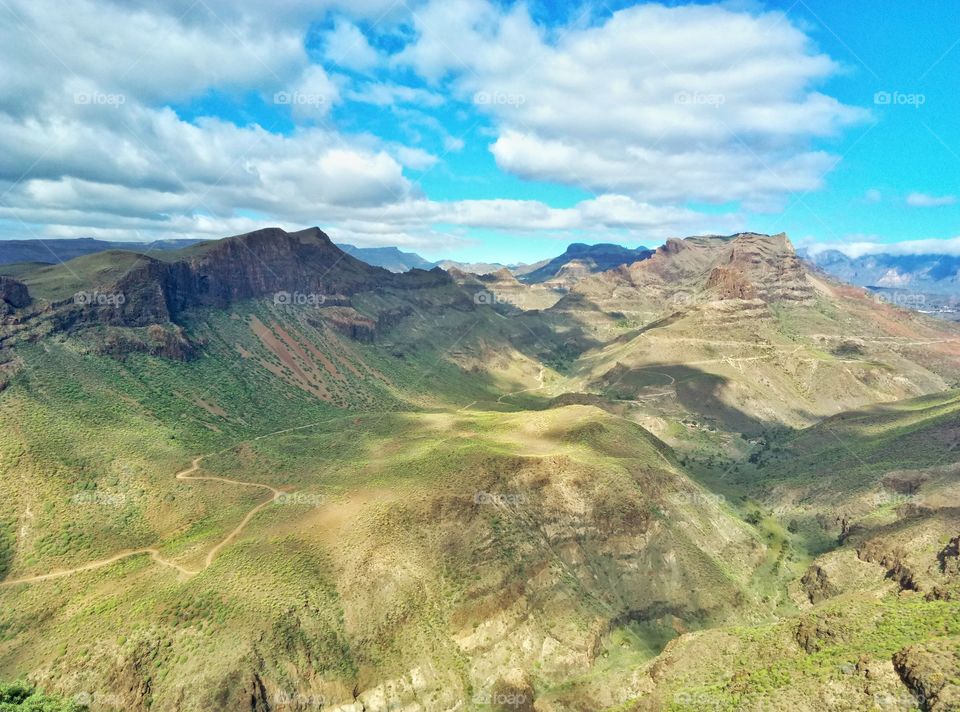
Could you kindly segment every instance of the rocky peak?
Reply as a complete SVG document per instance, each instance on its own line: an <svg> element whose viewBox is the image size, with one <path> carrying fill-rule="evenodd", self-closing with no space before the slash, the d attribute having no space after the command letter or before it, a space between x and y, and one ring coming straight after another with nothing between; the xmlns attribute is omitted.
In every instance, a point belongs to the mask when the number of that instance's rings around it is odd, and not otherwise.
<svg viewBox="0 0 960 712"><path fill-rule="evenodd" d="M521 280L528 283L559 282L568 287L576 281L593 273L602 272L627 264L631 264L649 258L654 252L643 247L633 249L614 244L603 244L589 245L581 243L572 243L563 254L551 260L538 269L522 276Z"/></svg>
<svg viewBox="0 0 960 712"><path fill-rule="evenodd" d="M652 311L672 309L678 304L692 305L701 302L740 300L772 302L789 301L807 303L814 299L814 290L808 280L807 269L785 234L771 236L754 233L741 233L728 236L696 236L683 239L670 238L648 258L578 280L569 296L558 303L557 309L574 308L586 302L613 311L628 311L641 307Z"/></svg>
<svg viewBox="0 0 960 712"><path fill-rule="evenodd" d="M340 250L323 231L315 227L291 233L272 226L246 234L200 244L174 253L174 259L158 260L145 256L107 290L124 295L122 304L88 311L100 322L136 326L175 321L183 310L202 306L222 308L239 300L269 296L279 298L339 299L368 289L415 286L419 287L448 283L451 278L441 271L395 274L367 264Z"/></svg>

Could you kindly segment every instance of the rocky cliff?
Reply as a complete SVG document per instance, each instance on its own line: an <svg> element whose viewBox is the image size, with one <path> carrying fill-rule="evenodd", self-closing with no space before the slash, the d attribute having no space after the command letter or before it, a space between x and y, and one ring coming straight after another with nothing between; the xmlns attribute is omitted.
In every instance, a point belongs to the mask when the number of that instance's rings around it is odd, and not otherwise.
<svg viewBox="0 0 960 712"><path fill-rule="evenodd" d="M280 228L267 228L253 232L204 244L175 253L175 258L161 260L145 256L113 284L97 288L104 294L120 294L122 298L103 305L95 303L87 305L82 319L123 326L140 326L177 321L178 314L195 307L222 308L242 299L271 297L281 304L302 301L318 304L343 302L343 298L355 293L376 288L406 289L447 284L451 279L439 269L428 272L416 269L402 276L368 265L342 251L317 227L289 234Z"/></svg>

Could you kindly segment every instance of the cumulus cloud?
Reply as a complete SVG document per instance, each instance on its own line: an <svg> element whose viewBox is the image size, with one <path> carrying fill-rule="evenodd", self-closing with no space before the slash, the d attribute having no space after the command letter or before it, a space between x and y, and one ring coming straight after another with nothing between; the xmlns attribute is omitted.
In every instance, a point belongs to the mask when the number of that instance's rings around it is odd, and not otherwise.
<svg viewBox="0 0 960 712"><path fill-rule="evenodd" d="M421 150L385 146L370 135L346 136L332 129L325 118L341 98L338 85L322 66L310 63L303 44L307 25L292 22L318 10L305 3L278 3L278 14L290 13L291 20L257 24L254 3L186 7L178 14L165 5L80 0L67 6L44 1L9 0L10 19L0 26L3 59L0 69L0 218L9 221L4 232L27 236L33 233L136 237L129 232L146 232L146 237L188 235L211 228L221 235L252 222L238 215L262 215L263 222L310 223L321 221L324 214L408 200L419 194L403 174L403 164L427 165L431 159ZM217 117L182 118L170 104L201 96L210 90L260 93L269 104L286 105L299 127L283 134L254 123L242 126Z"/></svg>
<svg viewBox="0 0 960 712"><path fill-rule="evenodd" d="M419 38L396 58L435 82L449 75L461 92L496 121L499 135L491 148L499 166L524 178L555 181L598 191L625 191L645 200L683 202L692 200L764 202L783 193L818 189L837 158L809 148L812 139L838 135L844 128L869 119L869 114L816 91L815 86L840 70L836 62L813 48L807 36L780 13L749 14L718 6L691 5L671 8L651 3L622 10L600 24L566 29L553 38L535 24L522 3L505 13L486 0L433 0L414 17Z"/></svg>
<svg viewBox="0 0 960 712"><path fill-rule="evenodd" d="M0 104L4 111L20 116L29 115L41 101L47 109L67 108L85 93L88 103L95 102L94 94L118 95L148 103L175 101L192 97L212 87L227 90L280 83L307 62L300 32L287 28L269 31L245 21L229 26L214 22L198 25L172 15L110 3L81 0L67 4L43 1L10 0L4 7L6 17L0 27L3 61L0 65Z"/></svg>
<svg viewBox="0 0 960 712"><path fill-rule="evenodd" d="M340 17L332 30L325 35L325 58L329 61L345 68L361 72L367 72L380 64L381 59L380 55L370 44L363 32L353 23Z"/></svg>
<svg viewBox="0 0 960 712"><path fill-rule="evenodd" d="M288 105L296 118L307 123L322 119L340 99L339 88L322 66L310 65L303 72L294 83L291 90L274 93L274 103Z"/></svg>
<svg viewBox="0 0 960 712"><path fill-rule="evenodd" d="M812 139L836 135L867 115L815 90L838 66L814 49L805 34L778 13L752 14L719 7L643 5L615 13L611 18L547 30L535 24L522 2L506 9L485 0L427 0L411 9L391 0L207 0L203 1L83 0L65 4L44 0L5 0L10 17L0 28L0 230L9 236L50 235L125 239L234 234L272 223L291 228L318 223L340 239L363 245L442 246L468 240L473 229L577 239L577 233L649 241L694 232L723 232L746 228L739 206L708 215L686 206L695 201L759 206L790 192L816 190L837 159L810 147ZM431 200L404 171L429 171L478 135L461 131L481 118L494 126L489 148L498 167L522 178L575 185L597 196L560 209L538 200ZM346 105L389 110L403 138L337 130L336 123ZM370 32L382 32L405 47L388 56ZM223 116L202 116L209 96L225 97ZM307 31L316 26L330 27L307 52ZM433 137L433 151L420 146L421 134ZM260 111L246 111L251 95Z"/></svg>
<svg viewBox="0 0 960 712"><path fill-rule="evenodd" d="M957 203L957 197L952 195L935 196L917 192L913 192L908 195L906 199L907 204L913 207L919 207L923 208L938 207L953 205Z"/></svg>

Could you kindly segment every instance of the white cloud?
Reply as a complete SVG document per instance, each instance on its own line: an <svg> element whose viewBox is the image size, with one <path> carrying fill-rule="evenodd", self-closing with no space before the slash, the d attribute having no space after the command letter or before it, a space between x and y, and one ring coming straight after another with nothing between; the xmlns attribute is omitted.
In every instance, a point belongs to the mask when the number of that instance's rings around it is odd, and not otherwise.
<svg viewBox="0 0 960 712"><path fill-rule="evenodd" d="M354 21L401 38L395 24L409 11L389 0L282 0L268 4L246 0L173 0L160 4L139 0L80 0L65 5L47 0L6 0L12 15L0 29L0 230L9 233L130 239L234 234L272 223L291 228L317 224L358 245L447 246L468 239L471 228L576 240L586 230L592 238L648 242L694 232L727 232L746 227L740 213L706 214L681 206L690 199L760 205L786 192L816 190L835 158L809 147L810 138L833 135L864 115L810 88L838 69L830 59L812 50L805 35L779 14L753 15L712 7L639 6L600 23L561 29L549 36L532 22L523 3L507 11L482 0L436 0L416 9L416 39L395 57L380 56ZM500 167L522 177L585 186L599 196L561 209L536 200L429 200L403 169L427 170L442 159L421 146L421 130L449 152L466 146L431 110L463 100L495 120L490 150ZM237 97L285 98L296 127L236 123L216 117L184 118L174 108L212 92ZM389 108L408 145L367 134L345 134L330 126L332 108L349 101ZM304 45L307 29L332 11L340 13L321 48L328 66L312 63ZM403 85L411 66L435 84L427 88ZM451 122L462 130L477 118L466 113ZM333 60L364 77L330 68Z"/></svg>
<svg viewBox="0 0 960 712"><path fill-rule="evenodd" d="M372 47L363 32L354 23L339 17L332 30L325 35L325 58L329 61L342 67L360 72L367 72L377 66L381 60L379 53Z"/></svg>
<svg viewBox="0 0 960 712"><path fill-rule="evenodd" d="M935 196L917 192L907 195L906 201L909 206L926 208L947 206L957 204L957 197L952 195L939 196Z"/></svg>
<svg viewBox="0 0 960 712"><path fill-rule="evenodd" d="M877 241L871 236L864 236L863 240L853 235L850 240L839 243L824 242L811 245L807 249L814 255L830 249L839 251L854 259L862 256L876 254L909 255L943 255L960 256L960 237L943 239L939 238L920 239L886 243Z"/></svg>
<svg viewBox="0 0 960 712"><path fill-rule="evenodd" d="M669 8L651 3L621 10L601 24L560 30L553 39L532 21L522 3L503 14L488 0L433 0L414 17L419 38L396 58L434 82L450 74L460 92L493 117L500 133L491 148L499 166L527 179L555 181L598 191L628 192L644 200L683 202L690 200L768 202L773 195L818 189L836 158L810 148L811 139L838 135L845 127L867 119L869 114L813 90L815 85L838 71L839 65L813 48L807 36L780 13L751 14L717 6L694 5Z"/></svg>
<svg viewBox="0 0 960 712"><path fill-rule="evenodd" d="M870 189L865 192L864 199L868 204L879 204L882 200L882 192L878 189Z"/></svg>
<svg viewBox="0 0 960 712"><path fill-rule="evenodd" d="M289 105L295 117L306 122L321 120L340 99L340 93L338 87L321 66L315 65L309 65L293 85L291 90L274 93L274 102Z"/></svg>
<svg viewBox="0 0 960 712"><path fill-rule="evenodd" d="M413 104L426 107L437 107L444 103L443 97L436 93L423 89L388 83L367 82L349 90L347 97L354 101L381 106L394 106L400 104Z"/></svg>
<svg viewBox="0 0 960 712"><path fill-rule="evenodd" d="M449 135L443 136L443 146L445 151L449 153L459 152L465 147L465 143L463 139Z"/></svg>
<svg viewBox="0 0 960 712"><path fill-rule="evenodd" d="M391 24L406 18L408 11L405 5L394 0L273 0L266 2L259 0L169 0L159 3L155 0L109 0L109 4L133 7L155 13L164 13L174 18L194 24L220 24L231 25L243 22L268 25L272 27L291 27L303 29L312 22L321 20L331 11L353 18L370 20L383 24Z"/></svg>
<svg viewBox="0 0 960 712"><path fill-rule="evenodd" d="M216 22L198 24L166 14L111 3L80 0L67 4L45 1L10 0L4 7L5 20L0 25L0 46L4 55L0 67L0 107L21 116L35 109L39 101L51 108L68 109L77 93L100 92L148 102L176 101L195 96L212 87L228 91L244 87L278 85L307 62L301 32L287 28L272 30L243 21L231 26Z"/></svg>
<svg viewBox="0 0 960 712"><path fill-rule="evenodd" d="M279 20L259 23L255 3L216 3L185 6L178 14L167 5L81 1L67 5L9 0L10 18L0 25L0 170L1 216L19 233L121 236L122 231L142 231L146 237L188 235L209 229L220 236L252 222L238 215L264 215L260 222L323 223L325 215L417 198L418 192L404 176L401 162L430 162L424 151L386 146L369 135L345 136L325 126L325 116L340 99L340 88L323 67L308 62L303 42L307 26L299 21L320 12L316 4L285 2L274 4ZM210 116L184 121L168 103L201 95L209 90L261 93L267 100L288 104L299 127L287 136L254 124L242 126Z"/></svg>
<svg viewBox="0 0 960 712"><path fill-rule="evenodd" d="M403 166L418 170L425 170L437 164L439 160L438 157L422 149L400 145L391 146L391 151L396 158Z"/></svg>

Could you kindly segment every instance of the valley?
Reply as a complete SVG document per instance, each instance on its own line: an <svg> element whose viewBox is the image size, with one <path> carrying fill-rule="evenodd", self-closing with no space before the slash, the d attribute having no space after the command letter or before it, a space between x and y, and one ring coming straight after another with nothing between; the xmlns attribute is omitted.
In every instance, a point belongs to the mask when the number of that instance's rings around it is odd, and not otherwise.
<svg viewBox="0 0 960 712"><path fill-rule="evenodd" d="M21 679L99 710L337 710L742 710L953 709L960 691L960 579L955 542L960 530L960 326L875 300L867 291L831 280L799 259L787 237L745 233L674 240L635 261L581 274L561 290L502 272L481 278L452 268L390 273L344 254L317 228L292 233L272 229L145 255L119 250L81 256L57 266L4 266L9 308L2 318L0 479L0 679Z"/></svg>

